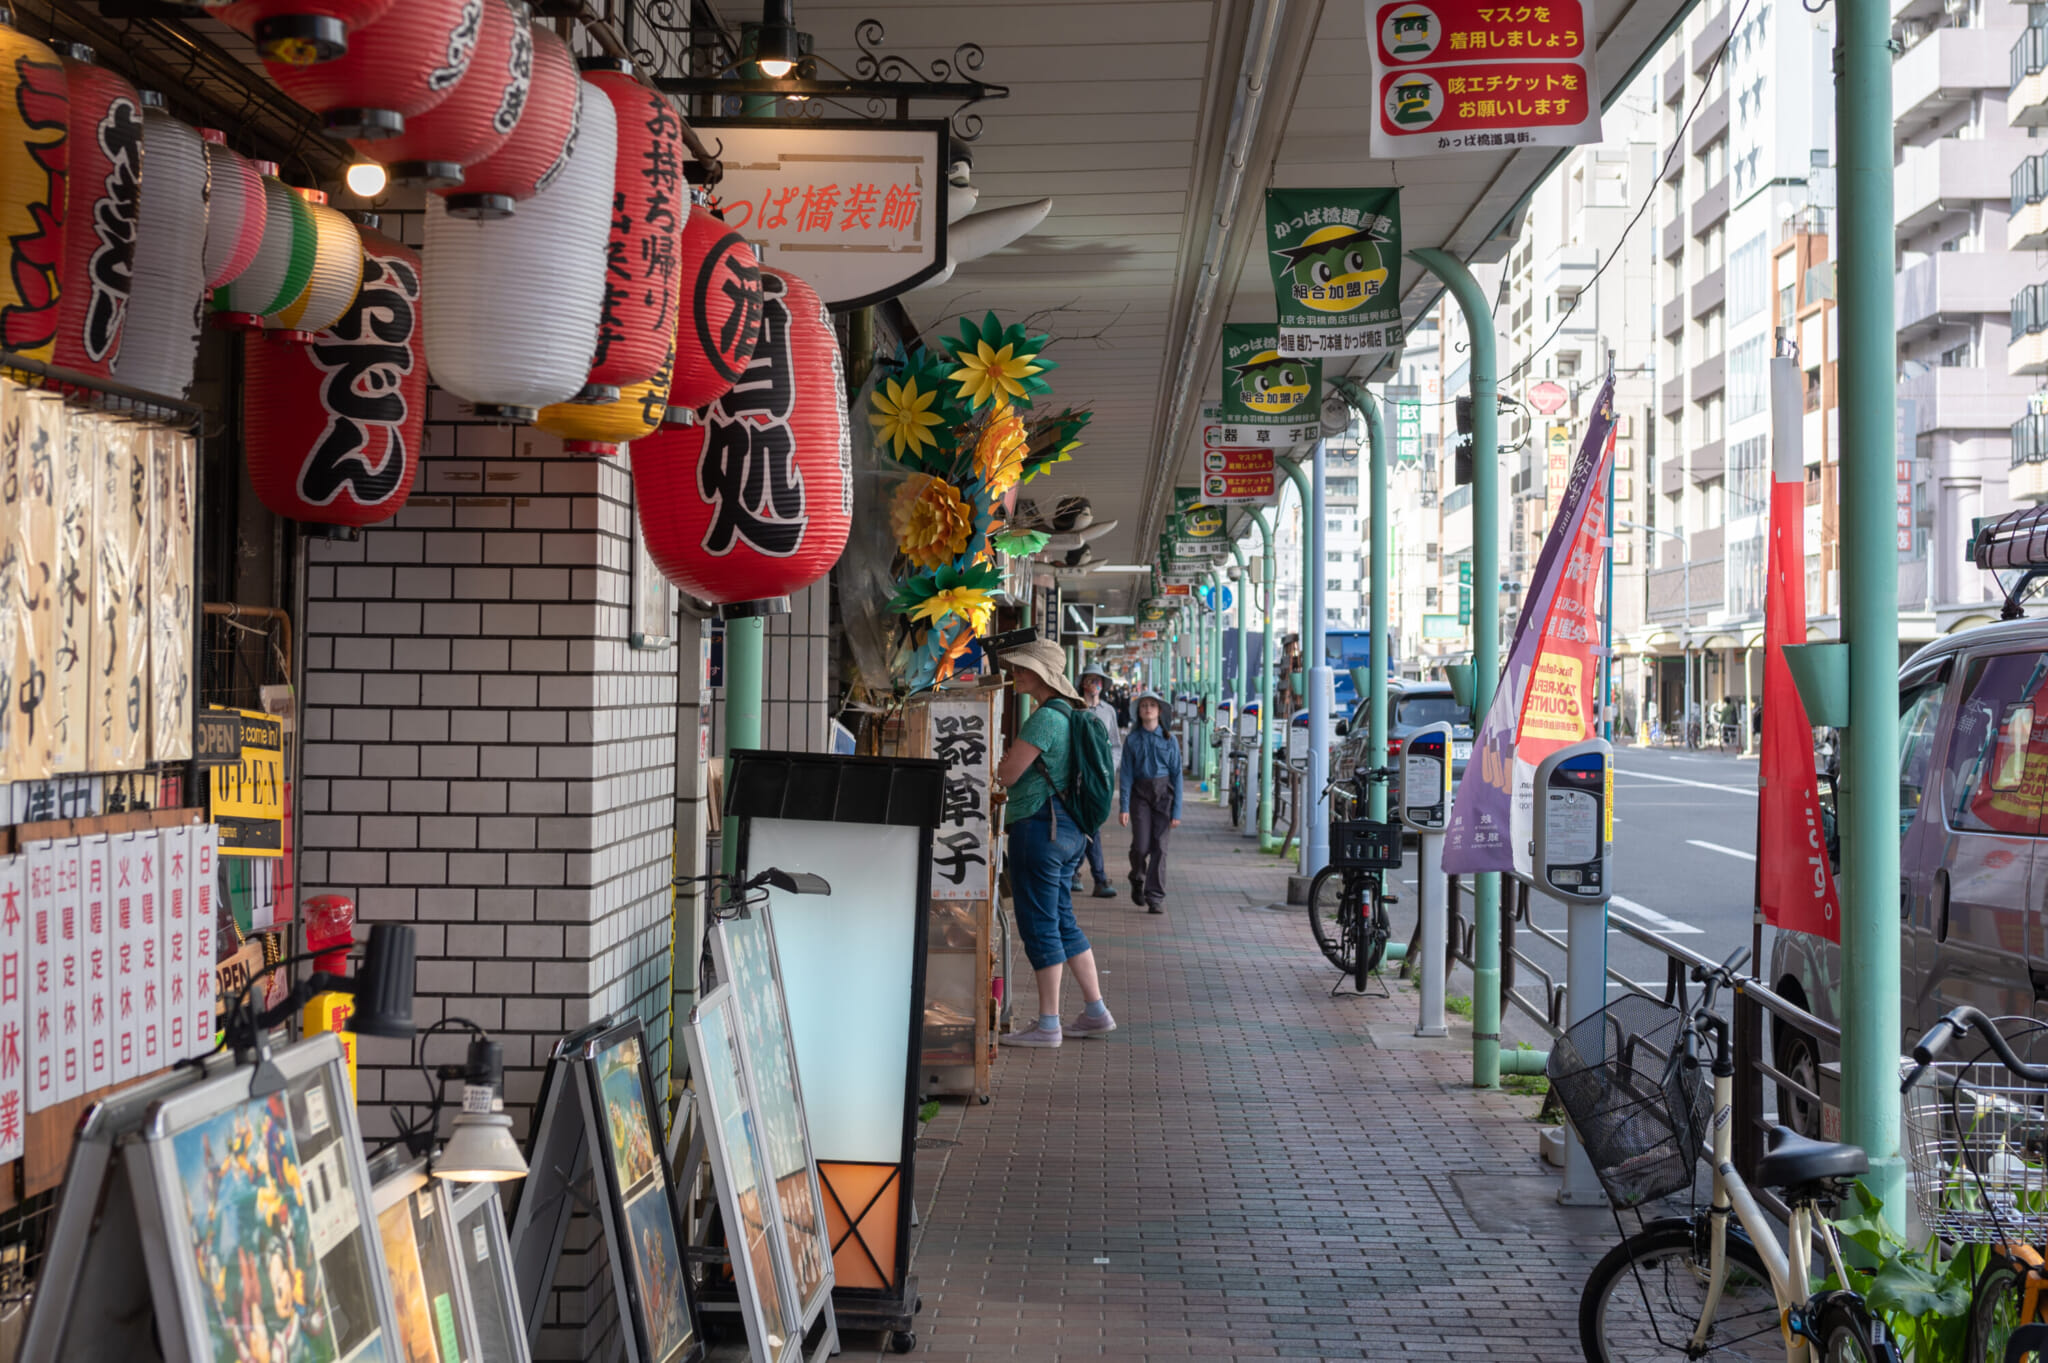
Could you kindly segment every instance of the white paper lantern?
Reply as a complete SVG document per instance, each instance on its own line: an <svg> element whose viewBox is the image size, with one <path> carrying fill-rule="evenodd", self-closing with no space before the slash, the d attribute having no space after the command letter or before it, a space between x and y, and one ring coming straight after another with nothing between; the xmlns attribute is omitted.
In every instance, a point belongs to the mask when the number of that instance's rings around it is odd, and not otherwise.
<svg viewBox="0 0 2048 1363"><path fill-rule="evenodd" d="M296 188L295 192L311 210L314 227L314 260L305 287L287 305L265 317L266 329L298 333L306 339L329 328L349 310L361 288L364 267L360 231L344 214L328 206L323 191Z"/></svg>
<svg viewBox="0 0 2048 1363"><path fill-rule="evenodd" d="M427 199L423 272L426 352L434 382L475 404L478 415L526 423L543 407L570 400L582 389L595 352L604 291L617 140L616 115L607 97L579 81L580 130L560 175L507 218L483 221L452 218L437 195Z"/></svg>
<svg viewBox="0 0 2048 1363"><path fill-rule="evenodd" d="M253 163L228 147L222 132L203 128L200 135L205 139L208 177L208 211L205 247L206 286L215 289L231 282L251 265L260 247L267 216L263 179Z"/></svg>
<svg viewBox="0 0 2048 1363"><path fill-rule="evenodd" d="M169 115L156 92L143 92L145 171L141 186L133 278L124 340L114 375L122 384L181 399L190 387L196 360L205 294L204 242L208 220L207 161L200 134Z"/></svg>

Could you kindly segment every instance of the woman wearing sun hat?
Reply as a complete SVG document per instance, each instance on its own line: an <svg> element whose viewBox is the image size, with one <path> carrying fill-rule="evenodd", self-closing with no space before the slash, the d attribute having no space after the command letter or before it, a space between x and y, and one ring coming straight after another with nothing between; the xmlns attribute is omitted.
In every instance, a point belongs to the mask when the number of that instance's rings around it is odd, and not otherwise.
<svg viewBox="0 0 2048 1363"><path fill-rule="evenodd" d="M1040 1008L1036 1024L1001 1037L1003 1045L1046 1047L1061 1046L1065 1030L1084 1036L1111 1032L1117 1025L1103 1001L1093 952L1075 917L1071 895L1072 880L1085 853L1089 834L1066 809L1059 793L1067 789L1074 759L1069 728L1081 700L1066 677L1066 659L1056 642L1042 638L1003 653L999 663L1011 671L1014 688L1037 707L1019 730L997 769L997 779L1008 791L1006 810L1007 858L1018 930L1035 973ZM1059 1011L1063 969L1071 969L1087 1004L1082 1015L1063 1027Z"/></svg>

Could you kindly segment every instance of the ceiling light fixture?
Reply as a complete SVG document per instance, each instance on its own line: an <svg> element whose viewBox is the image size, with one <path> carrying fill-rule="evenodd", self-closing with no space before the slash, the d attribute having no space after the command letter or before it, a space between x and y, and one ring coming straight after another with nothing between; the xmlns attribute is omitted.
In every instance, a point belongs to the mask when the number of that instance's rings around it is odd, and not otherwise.
<svg viewBox="0 0 2048 1363"><path fill-rule="evenodd" d="M794 27L793 0L764 0L762 21L757 31L753 61L765 77L778 80L787 77L795 67L801 55L798 37Z"/></svg>

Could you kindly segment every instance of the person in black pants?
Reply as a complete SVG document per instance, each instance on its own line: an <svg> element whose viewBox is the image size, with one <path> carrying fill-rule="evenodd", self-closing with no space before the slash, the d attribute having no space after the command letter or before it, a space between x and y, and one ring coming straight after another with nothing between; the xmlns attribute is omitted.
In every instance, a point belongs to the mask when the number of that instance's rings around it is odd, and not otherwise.
<svg viewBox="0 0 2048 1363"><path fill-rule="evenodd" d="M1167 705L1156 692L1146 691L1133 702L1137 721L1127 739L1118 772L1120 824L1133 832L1130 856L1132 901L1145 904L1150 914L1164 913L1165 858L1171 828L1180 826L1182 810L1183 758L1178 744L1166 731Z"/></svg>

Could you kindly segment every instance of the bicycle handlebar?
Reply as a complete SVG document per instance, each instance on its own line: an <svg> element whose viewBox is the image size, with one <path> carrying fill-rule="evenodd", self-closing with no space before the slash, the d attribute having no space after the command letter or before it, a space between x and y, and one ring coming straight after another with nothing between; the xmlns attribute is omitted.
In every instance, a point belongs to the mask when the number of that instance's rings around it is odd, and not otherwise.
<svg viewBox="0 0 2048 1363"><path fill-rule="evenodd" d="M2048 1064L2031 1064L2019 1059L1992 1019L1977 1008L1965 1005L1955 1008L1935 1023L1913 1048L1914 1067L1902 1083L1901 1092L1909 1091L1940 1055L1947 1051L1954 1041L1975 1031L1980 1031L1987 1046L2013 1076L2035 1083L2048 1083Z"/></svg>

